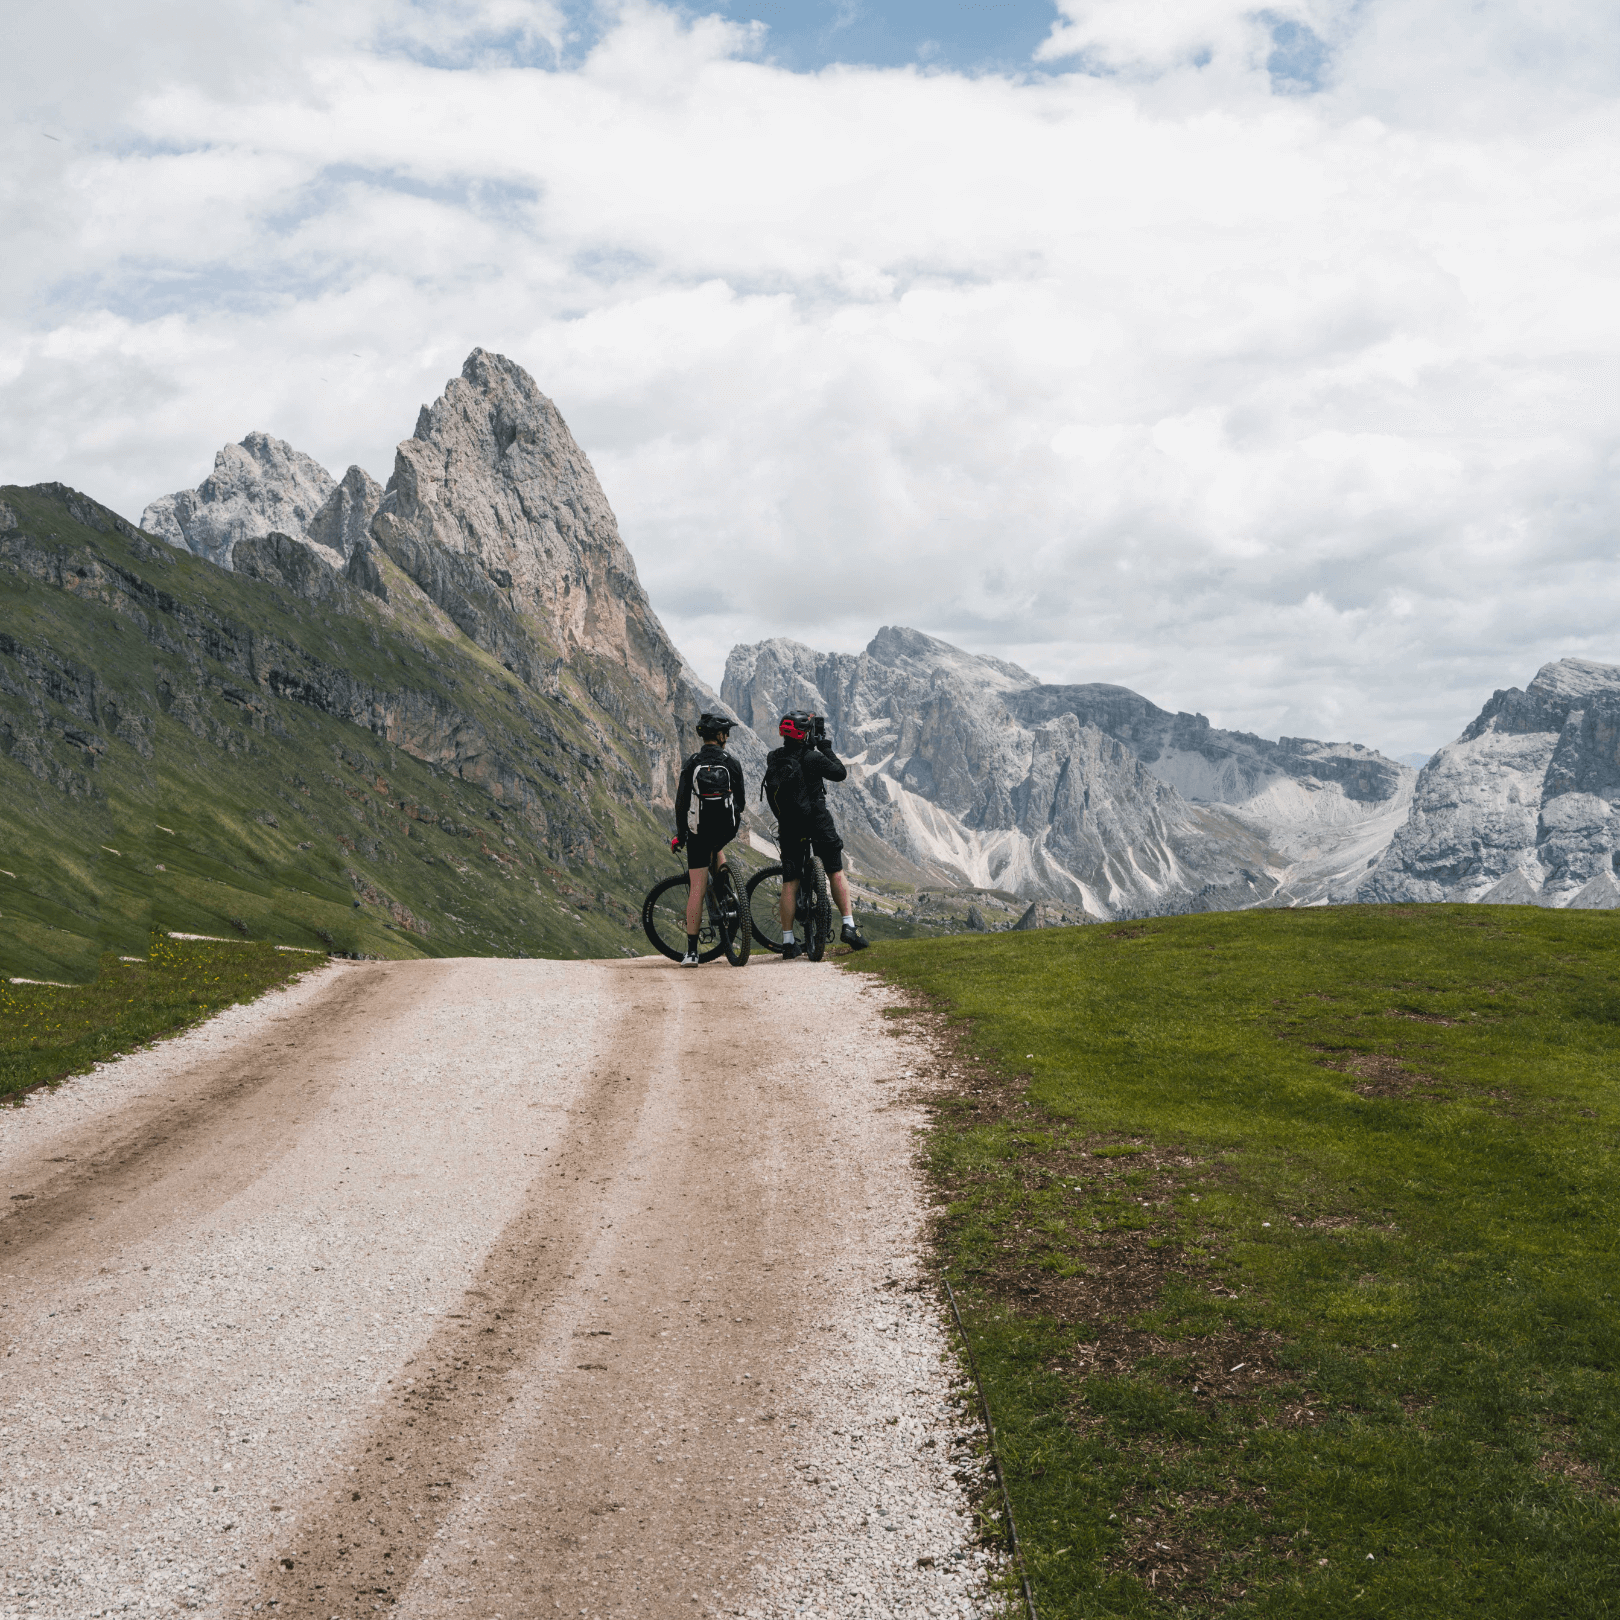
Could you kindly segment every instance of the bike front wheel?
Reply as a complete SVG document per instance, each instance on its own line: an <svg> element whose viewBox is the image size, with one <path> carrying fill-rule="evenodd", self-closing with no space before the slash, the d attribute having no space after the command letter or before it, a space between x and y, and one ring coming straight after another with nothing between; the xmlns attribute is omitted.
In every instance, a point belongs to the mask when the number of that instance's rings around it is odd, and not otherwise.
<svg viewBox="0 0 1620 1620"><path fill-rule="evenodd" d="M753 942L779 955L782 951L782 927L780 913L783 868L779 863L765 866L749 878L746 888L748 918Z"/></svg>
<svg viewBox="0 0 1620 1620"><path fill-rule="evenodd" d="M686 948L686 909L690 886L687 876L676 875L661 881L645 897L642 914L643 927L649 942L664 956L676 962L683 960ZM699 942L699 961L710 962L724 949L719 930L708 916L700 919Z"/></svg>

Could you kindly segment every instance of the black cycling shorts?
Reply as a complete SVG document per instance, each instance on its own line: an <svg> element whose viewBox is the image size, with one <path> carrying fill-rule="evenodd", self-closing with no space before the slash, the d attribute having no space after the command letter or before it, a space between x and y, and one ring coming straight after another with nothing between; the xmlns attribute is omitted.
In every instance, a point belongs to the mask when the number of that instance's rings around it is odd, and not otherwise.
<svg viewBox="0 0 1620 1620"><path fill-rule="evenodd" d="M708 867L713 856L736 836L736 828L705 828L700 821L699 829L688 836L686 847L689 870Z"/></svg>
<svg viewBox="0 0 1620 1620"><path fill-rule="evenodd" d="M804 829L780 827L780 847L784 882L796 882L800 880L809 853L812 849L830 875L843 869L842 853L843 845L829 812Z"/></svg>

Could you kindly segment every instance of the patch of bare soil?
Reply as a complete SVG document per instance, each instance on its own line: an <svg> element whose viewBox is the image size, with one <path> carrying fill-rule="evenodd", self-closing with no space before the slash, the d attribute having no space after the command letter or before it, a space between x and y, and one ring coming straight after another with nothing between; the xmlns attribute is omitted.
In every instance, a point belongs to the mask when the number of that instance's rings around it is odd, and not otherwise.
<svg viewBox="0 0 1620 1620"><path fill-rule="evenodd" d="M1384 1099L1416 1097L1442 1101L1450 1094L1432 1077L1412 1069L1400 1059L1384 1053L1341 1053L1331 1058L1323 1057L1323 1067L1356 1076L1355 1092L1362 1097Z"/></svg>
<svg viewBox="0 0 1620 1620"><path fill-rule="evenodd" d="M1620 1495L1604 1478L1601 1470L1594 1465L1562 1449L1553 1449L1544 1453L1538 1460L1538 1467L1544 1472L1564 1478L1588 1493L1613 1500Z"/></svg>

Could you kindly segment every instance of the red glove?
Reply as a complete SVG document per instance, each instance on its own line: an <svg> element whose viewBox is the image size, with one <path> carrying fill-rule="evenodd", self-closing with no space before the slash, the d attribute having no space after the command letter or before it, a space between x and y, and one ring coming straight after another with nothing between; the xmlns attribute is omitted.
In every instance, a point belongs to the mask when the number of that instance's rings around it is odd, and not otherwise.
<svg viewBox="0 0 1620 1620"><path fill-rule="evenodd" d="M684 847L686 840L685 834L677 833L670 838L669 845L673 853L677 852Z"/></svg>

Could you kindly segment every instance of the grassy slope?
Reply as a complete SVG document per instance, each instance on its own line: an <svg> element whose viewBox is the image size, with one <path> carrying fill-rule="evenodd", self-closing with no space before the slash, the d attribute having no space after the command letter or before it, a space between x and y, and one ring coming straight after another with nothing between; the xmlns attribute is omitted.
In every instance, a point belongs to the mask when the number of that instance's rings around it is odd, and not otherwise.
<svg viewBox="0 0 1620 1620"><path fill-rule="evenodd" d="M1175 918L1146 924L880 946L857 962L949 1005L984 1067L946 1107L933 1146L947 1262L965 1290L1044 1615L1607 1616L1620 1610L1620 1312L1615 1248L1620 1202L1620 938L1609 915L1514 908L1432 907L1253 912Z"/></svg>
<svg viewBox="0 0 1620 1620"><path fill-rule="evenodd" d="M235 935L234 918L255 938L389 956L460 954L598 955L646 949L637 920L642 892L673 867L661 846L662 824L638 799L622 762L635 748L566 668L552 694L529 691L432 609L392 569L393 603L359 597L357 612L333 611L179 553L79 525L56 500L6 488L31 543L61 563L61 582L0 568L0 710L0 973L88 980L102 952L144 953L150 927ZM337 672L379 696L376 724L400 740L250 684L227 648L286 647L307 668ZM419 697L463 716L522 765L527 808L497 801L500 773L476 748L446 762L455 738L422 732L409 707ZM114 576L160 593L132 612L130 592L104 586ZM588 672L600 691L614 672Z"/></svg>
<svg viewBox="0 0 1620 1620"><path fill-rule="evenodd" d="M252 999L325 959L322 955L280 950L268 944L178 941L156 935L145 960L125 961L109 953L92 982L70 988L24 984L0 984L0 1099L13 1098L35 1086L50 1083L157 1038L177 1032L232 1004Z"/></svg>

